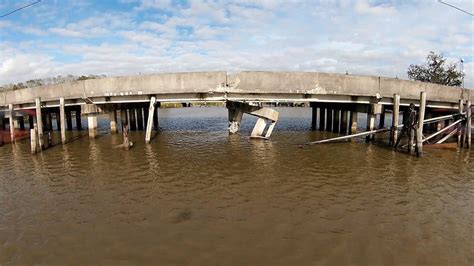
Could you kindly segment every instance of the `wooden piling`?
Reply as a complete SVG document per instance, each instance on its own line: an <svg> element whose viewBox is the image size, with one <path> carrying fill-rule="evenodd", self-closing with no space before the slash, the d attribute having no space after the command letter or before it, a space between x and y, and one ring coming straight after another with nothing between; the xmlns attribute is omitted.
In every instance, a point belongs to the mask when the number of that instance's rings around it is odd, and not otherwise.
<svg viewBox="0 0 474 266"><path fill-rule="evenodd" d="M467 118L466 125L467 137L466 148L470 148L472 143L472 137L471 139L472 131L472 117L471 102L469 99L467 102L467 106L466 111L467 109L466 118Z"/></svg>
<svg viewBox="0 0 474 266"><path fill-rule="evenodd" d="M390 140L390 144L394 146L397 142L398 138L398 126L399 122L400 104L400 95L396 94L394 94L393 100L393 104L392 123Z"/></svg>
<svg viewBox="0 0 474 266"><path fill-rule="evenodd" d="M462 147L462 138L463 130L463 126L461 125L458 135L457 142L459 147ZM460 115L461 114L463 113L464 102L461 98L459 101L458 111Z"/></svg>
<svg viewBox="0 0 474 266"><path fill-rule="evenodd" d="M11 143L14 143L15 141L15 133L14 118L14 114L13 105L11 104L8 105L9 113L9 117L10 135L10 139Z"/></svg>
<svg viewBox="0 0 474 266"><path fill-rule="evenodd" d="M423 153L423 130L425 113L426 105L426 92L421 92L420 95L420 102L418 114L418 119L416 137L416 156L421 157Z"/></svg>
<svg viewBox="0 0 474 266"><path fill-rule="evenodd" d="M65 144L66 142L66 134L65 115L65 100L64 98L60 98L60 112L59 117L58 117L60 122L61 138L62 144Z"/></svg>
<svg viewBox="0 0 474 266"><path fill-rule="evenodd" d="M31 150L31 154L36 154L37 150L37 133L35 128L31 128L33 129L30 129L30 140Z"/></svg>
<svg viewBox="0 0 474 266"><path fill-rule="evenodd" d="M43 129L42 111L41 108L41 98L36 98L35 101L36 113L37 133L37 137L39 146L39 150L42 151L44 148Z"/></svg>
<svg viewBox="0 0 474 266"><path fill-rule="evenodd" d="M155 105L156 99L155 97L151 97L148 111L148 115L146 131L145 141L147 144L150 143L151 136L151 132L153 127L155 112Z"/></svg>
<svg viewBox="0 0 474 266"><path fill-rule="evenodd" d="M322 107L320 107L319 120L319 130L321 131L325 130L326 113L326 109Z"/></svg>

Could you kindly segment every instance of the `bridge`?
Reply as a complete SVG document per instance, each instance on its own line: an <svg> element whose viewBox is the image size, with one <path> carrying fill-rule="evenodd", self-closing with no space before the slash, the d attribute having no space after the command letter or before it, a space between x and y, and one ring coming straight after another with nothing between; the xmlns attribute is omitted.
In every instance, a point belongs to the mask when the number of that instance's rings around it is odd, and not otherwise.
<svg viewBox="0 0 474 266"><path fill-rule="evenodd" d="M243 112L259 117L251 136L259 138L269 138L278 119L278 112L269 107L283 103L303 103L312 107L313 113L311 124L313 130L328 130L343 134L354 134L357 129L357 113L367 113L368 131L375 129L375 119L379 115L380 127L384 127L385 112L390 109L393 113L392 121L398 124L400 112L405 113L411 102L425 113L424 118L429 118L437 114L460 114L471 115L471 104L474 99L474 92L469 89L392 78L309 72L270 72L246 71L237 73L217 72L202 72L170 73L114 77L76 81L60 84L0 92L0 126L5 128L5 124L9 124L12 141L15 137L15 128L24 129L24 117L29 117L30 130L36 128L41 148L44 129L51 131L53 116L64 137L64 130L72 130L72 112L76 115L77 129L83 129L80 120L82 115L87 116L89 133L92 138L97 134L97 114L106 112L110 114L111 132L116 133L119 113L122 125L129 124L131 129L147 129L146 142L150 141L151 132L158 122L158 108L161 103L172 102L190 103L195 102L225 102L229 112L229 132L234 133L238 131ZM469 139L471 123L466 123L466 135ZM438 127L446 126L440 122Z"/></svg>

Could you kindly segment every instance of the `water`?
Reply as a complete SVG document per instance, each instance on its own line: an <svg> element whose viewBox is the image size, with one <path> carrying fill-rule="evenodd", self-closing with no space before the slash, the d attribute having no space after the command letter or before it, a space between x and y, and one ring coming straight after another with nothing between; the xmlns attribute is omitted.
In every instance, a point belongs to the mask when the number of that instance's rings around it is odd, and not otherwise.
<svg viewBox="0 0 474 266"><path fill-rule="evenodd" d="M0 148L0 264L83 265L87 264L124 265L134 264L157 265L463 265L472 265L474 258L474 155L466 150L425 149L425 157L417 158L378 145L353 142L313 146L301 148L297 144L329 136L333 133L310 132L310 108L280 109L281 117L270 141L247 139L255 119L245 115L241 134L228 137L226 130L226 110L222 108L160 109L160 132L148 147L143 142L145 132L131 132L135 147L128 151L112 149L122 141L119 135L104 135L92 141L85 136L63 146L59 145L35 156L29 155L29 140Z"/></svg>

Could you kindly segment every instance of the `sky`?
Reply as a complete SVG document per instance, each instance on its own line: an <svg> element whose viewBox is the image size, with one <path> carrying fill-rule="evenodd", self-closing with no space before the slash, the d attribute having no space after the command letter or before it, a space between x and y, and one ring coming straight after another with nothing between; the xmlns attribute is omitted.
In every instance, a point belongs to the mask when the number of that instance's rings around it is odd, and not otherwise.
<svg viewBox="0 0 474 266"><path fill-rule="evenodd" d="M312 1L242 0L212 1L172 0L103 0L99 1L65 0L43 0L37 4L0 19L0 85L60 75L87 75L91 74L113 76L169 72L206 71L225 71L234 72L250 70L289 71L309 71L392 77L407 79L406 70L410 64L422 64L430 51L441 53L454 63L464 58L465 83L466 87L474 88L474 17L442 4L434 0L413 1L369 0L351 1L341 0ZM36 0L0 0L0 15L35 1ZM474 1L443 0L474 14Z"/></svg>

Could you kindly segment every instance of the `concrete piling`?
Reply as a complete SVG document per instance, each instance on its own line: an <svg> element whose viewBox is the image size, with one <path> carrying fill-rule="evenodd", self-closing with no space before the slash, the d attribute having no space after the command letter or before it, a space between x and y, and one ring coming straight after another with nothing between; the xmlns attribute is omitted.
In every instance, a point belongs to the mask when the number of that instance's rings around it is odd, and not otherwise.
<svg viewBox="0 0 474 266"><path fill-rule="evenodd" d="M137 109L133 108L131 108L130 110L129 108L129 113L130 129L132 131L136 131L137 129L137 123L136 114Z"/></svg>
<svg viewBox="0 0 474 266"><path fill-rule="evenodd" d="M78 131L81 131L82 129L81 114L81 110L76 110L75 114L76 113L75 119L76 117L76 127Z"/></svg>
<svg viewBox="0 0 474 266"><path fill-rule="evenodd" d="M151 137L151 133L153 126L154 119L155 113L155 108L156 98L151 96L150 103L148 110L147 124L146 128L145 141L147 144L150 143Z"/></svg>
<svg viewBox="0 0 474 266"><path fill-rule="evenodd" d="M154 130L158 130L159 124L159 112L160 102L155 102L155 110L153 116L153 128Z"/></svg>
<svg viewBox="0 0 474 266"><path fill-rule="evenodd" d="M54 130L53 129L52 122L52 116L51 112L48 112L45 117L46 119L47 130L50 131Z"/></svg>
<svg viewBox="0 0 474 266"><path fill-rule="evenodd" d="M65 100L64 98L60 98L60 112L59 117L58 117L60 122L61 138L62 144L65 144L66 142L66 134L65 115Z"/></svg>
<svg viewBox="0 0 474 266"><path fill-rule="evenodd" d="M41 98L37 98L35 99L36 113L37 133L37 137L39 146L39 150L42 151L44 148L43 129L42 111L41 108Z"/></svg>
<svg viewBox="0 0 474 266"><path fill-rule="evenodd" d="M350 132L351 134L355 134L357 133L358 119L358 112L351 110L350 113Z"/></svg>
<svg viewBox="0 0 474 266"><path fill-rule="evenodd" d="M367 114L367 131L373 131L375 127L375 120L376 116L373 112L372 108L369 108L369 112ZM366 141L370 141L374 140L375 136L374 134L371 134L366 136Z"/></svg>
<svg viewBox="0 0 474 266"><path fill-rule="evenodd" d="M348 125L347 127L348 121L349 111L345 110L343 110L341 116L341 121L340 132L345 135L348 133Z"/></svg>
<svg viewBox="0 0 474 266"><path fill-rule="evenodd" d="M460 129L457 138L457 142L459 147L462 147L462 140L463 128L461 124ZM461 98L459 101L458 110L459 114L462 114L463 112L464 102Z"/></svg>
<svg viewBox="0 0 474 266"><path fill-rule="evenodd" d="M112 134L116 134L117 132L117 111L114 109L109 112L110 128L110 130Z"/></svg>
<svg viewBox="0 0 474 266"><path fill-rule="evenodd" d="M326 109L322 107L320 107L319 118L319 130L321 131L325 130L326 113Z"/></svg>
<svg viewBox="0 0 474 266"><path fill-rule="evenodd" d="M89 137L91 138L95 138L97 135L97 114L88 114L88 129Z"/></svg>
<svg viewBox="0 0 474 266"><path fill-rule="evenodd" d="M317 107L316 103L310 103L310 105L312 113L311 130L314 131L315 131L317 126L316 127L317 123Z"/></svg>
<svg viewBox="0 0 474 266"><path fill-rule="evenodd" d="M127 110L125 109L121 109L120 112L121 122L121 124L122 132L127 124L128 126L128 121Z"/></svg>
<svg viewBox="0 0 474 266"><path fill-rule="evenodd" d="M30 115L29 117L28 115L29 129L33 129L34 128L34 124L35 124L33 116Z"/></svg>
<svg viewBox="0 0 474 266"><path fill-rule="evenodd" d="M25 130L24 117L22 116L18 118L19 128L21 130Z"/></svg>
<svg viewBox="0 0 474 266"><path fill-rule="evenodd" d="M14 118L14 114L13 105L11 104L8 105L9 115L9 119L10 135L10 139L11 143L14 143L15 141L15 133Z"/></svg>
<svg viewBox="0 0 474 266"><path fill-rule="evenodd" d="M136 109L137 119L137 130L141 131L142 129L143 131L143 111L141 107Z"/></svg>
<svg viewBox="0 0 474 266"><path fill-rule="evenodd" d="M326 131L332 131L333 129L333 110L331 109L327 109L326 122Z"/></svg>
<svg viewBox="0 0 474 266"><path fill-rule="evenodd" d="M466 123L467 123L466 127L467 137L466 144L466 148L470 148L472 143L471 144L472 140L472 115L471 102L469 99L467 102L467 106Z"/></svg>
<svg viewBox="0 0 474 266"><path fill-rule="evenodd" d="M385 106L382 105L381 110L380 116L379 119L379 127L377 128L384 128L385 126L385 115L386 113Z"/></svg>
<svg viewBox="0 0 474 266"><path fill-rule="evenodd" d="M72 115L70 110L66 110L65 113L66 119L67 131L71 131L73 130L72 121Z"/></svg>
<svg viewBox="0 0 474 266"><path fill-rule="evenodd" d="M35 128L31 128L30 131L30 140L31 150L31 154L36 154L37 150L37 130Z"/></svg>
<svg viewBox="0 0 474 266"><path fill-rule="evenodd" d="M421 92L420 95L420 103L419 107L418 116L416 138L416 156L421 157L423 153L423 129L425 113L426 105L426 92Z"/></svg>
<svg viewBox="0 0 474 266"><path fill-rule="evenodd" d="M400 103L400 95L396 94L394 94L393 101L392 123L390 140L390 144L394 146L398 139L398 127L399 123Z"/></svg>
<svg viewBox="0 0 474 266"><path fill-rule="evenodd" d="M334 115L333 120L334 121L333 126L333 132L338 133L340 133L340 119L341 111L339 109L335 109L334 111Z"/></svg>
<svg viewBox="0 0 474 266"><path fill-rule="evenodd" d="M240 128L240 124L244 113L241 107L240 106L232 102L227 102L228 116L228 128L229 134L232 134L237 133Z"/></svg>

